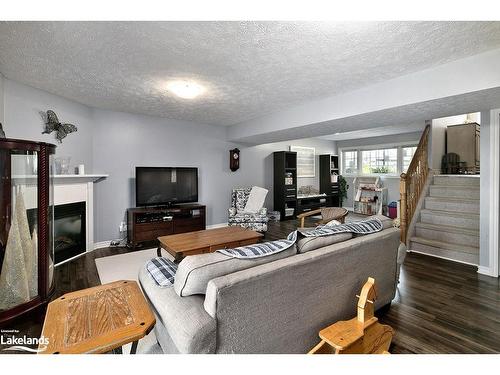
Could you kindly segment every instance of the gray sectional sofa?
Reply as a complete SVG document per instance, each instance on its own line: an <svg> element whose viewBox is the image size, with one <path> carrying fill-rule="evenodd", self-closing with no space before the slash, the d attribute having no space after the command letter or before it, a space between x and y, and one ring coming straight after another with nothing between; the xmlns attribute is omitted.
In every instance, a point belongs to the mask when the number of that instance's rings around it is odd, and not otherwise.
<svg viewBox="0 0 500 375"><path fill-rule="evenodd" d="M272 256L251 260L230 258L220 253L204 254L185 258L179 265L173 287L161 288L155 283L144 267L140 272L139 281L147 298L153 307L157 320L155 332L164 353L305 353L317 343L319 330L337 321L352 318L356 313L357 294L369 276L375 278L378 291L377 309L390 303L394 297L397 285L398 265L399 229L393 228L391 219L384 218L384 230L375 234L353 237L350 233L318 238L303 238L292 248Z"/></svg>

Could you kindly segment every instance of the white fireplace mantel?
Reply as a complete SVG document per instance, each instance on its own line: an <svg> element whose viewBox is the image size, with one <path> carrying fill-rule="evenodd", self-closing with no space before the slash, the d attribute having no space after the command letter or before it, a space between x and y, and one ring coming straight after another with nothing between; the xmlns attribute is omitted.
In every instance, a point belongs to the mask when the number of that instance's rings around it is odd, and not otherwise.
<svg viewBox="0 0 500 375"><path fill-rule="evenodd" d="M57 184L80 183L95 182L101 179L107 178L110 175L106 174L92 174L76 175L69 174L65 175L54 175L54 183Z"/></svg>
<svg viewBox="0 0 500 375"><path fill-rule="evenodd" d="M86 251L88 252L94 250L94 233L93 229L94 225L94 217L93 213L94 203L93 184L99 180L106 178L108 174L88 174L86 175L54 175L54 205L58 205L85 201L86 205Z"/></svg>
<svg viewBox="0 0 500 375"><path fill-rule="evenodd" d="M108 174L88 174L84 175L54 175L54 206L71 203L82 202L86 202L86 252L94 250L94 234L93 230L94 222L93 208L94 204L93 184L99 180L106 178ZM32 175L13 175L12 178L14 185L20 185L25 192L25 204L27 209L32 208L37 206L36 201L36 195L35 191L30 192L31 189L36 189L36 176Z"/></svg>

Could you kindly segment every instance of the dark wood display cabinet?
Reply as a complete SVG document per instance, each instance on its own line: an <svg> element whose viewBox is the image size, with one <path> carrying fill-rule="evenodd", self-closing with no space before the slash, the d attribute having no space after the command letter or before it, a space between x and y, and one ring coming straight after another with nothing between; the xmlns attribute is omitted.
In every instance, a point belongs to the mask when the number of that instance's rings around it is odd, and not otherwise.
<svg viewBox="0 0 500 375"><path fill-rule="evenodd" d="M281 216L281 220L290 219L295 217L297 213L297 153L289 151L279 151L273 153L274 172L274 183L273 187L274 195L274 210L279 211Z"/></svg>
<svg viewBox="0 0 500 375"><path fill-rule="evenodd" d="M337 207L340 206L339 184L338 180L340 176L339 163L339 158L337 155L325 154L319 156L319 160L320 164L319 169L320 189L320 193L326 194L329 198L329 205Z"/></svg>
<svg viewBox="0 0 500 375"><path fill-rule="evenodd" d="M53 159L56 146L47 143L10 139L0 139L0 327L5 327L14 320L29 312L42 314L54 291L53 184Z"/></svg>
<svg viewBox="0 0 500 375"><path fill-rule="evenodd" d="M127 232L129 246L136 247L145 242L156 241L158 237L206 229L206 206L198 204L184 204L167 208L157 207L129 208L127 211Z"/></svg>

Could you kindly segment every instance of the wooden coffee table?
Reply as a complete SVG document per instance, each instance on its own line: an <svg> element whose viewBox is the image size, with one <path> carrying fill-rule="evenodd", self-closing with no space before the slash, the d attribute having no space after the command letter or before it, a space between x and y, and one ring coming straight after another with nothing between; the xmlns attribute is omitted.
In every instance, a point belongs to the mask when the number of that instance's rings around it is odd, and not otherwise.
<svg viewBox="0 0 500 375"><path fill-rule="evenodd" d="M228 248L232 248L254 244L260 241L263 236L261 233L248 229L236 226L227 227L205 230L159 237L158 256L161 256L161 249L165 249L170 254L174 257L175 261L178 262L186 256L213 252L220 249Z"/></svg>
<svg viewBox="0 0 500 375"><path fill-rule="evenodd" d="M42 336L48 339L48 345L40 354L87 353L105 353L114 350L121 353L121 346L132 342L131 354L135 354L138 341L150 332L155 323L155 318L136 281L122 280L66 294L49 303L42 332ZM43 349L41 343L38 348Z"/></svg>

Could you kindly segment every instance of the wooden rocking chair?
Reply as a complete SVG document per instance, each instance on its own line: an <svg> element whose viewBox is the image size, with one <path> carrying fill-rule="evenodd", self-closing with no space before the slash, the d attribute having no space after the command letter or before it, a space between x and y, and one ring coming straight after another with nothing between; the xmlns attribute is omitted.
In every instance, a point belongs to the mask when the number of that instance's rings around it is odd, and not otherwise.
<svg viewBox="0 0 500 375"><path fill-rule="evenodd" d="M368 278L361 291L357 306L357 317L346 321L340 321L320 331L319 335L321 342L308 352L311 354L389 354L388 350L392 341L393 333L393 329L387 325L383 325L378 322L378 318L374 317L374 302L376 297L375 282L374 278Z"/></svg>
<svg viewBox="0 0 500 375"><path fill-rule="evenodd" d="M344 224L345 218L348 214L348 210L344 208L338 207L324 207L319 209L310 211L297 215L297 217L300 221L300 228L303 228L305 223L305 218L310 216L321 215L322 217L320 221L316 224L325 224L332 220L336 220Z"/></svg>

